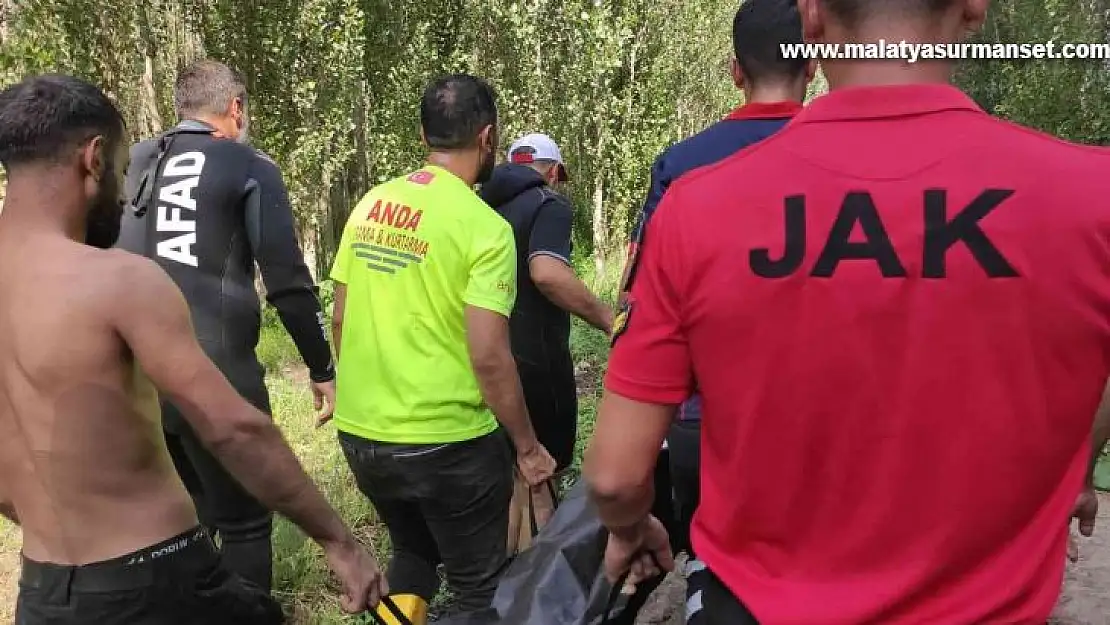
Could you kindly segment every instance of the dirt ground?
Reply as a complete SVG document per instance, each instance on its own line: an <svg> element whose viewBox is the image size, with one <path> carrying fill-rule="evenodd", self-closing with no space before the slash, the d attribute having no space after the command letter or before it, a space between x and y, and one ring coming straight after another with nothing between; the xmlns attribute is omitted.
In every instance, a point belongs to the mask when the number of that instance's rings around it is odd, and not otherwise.
<svg viewBox="0 0 1110 625"><path fill-rule="evenodd" d="M1094 537L1080 541L1080 561L1073 565L1069 564L1063 594L1051 625L1110 625L1110 494L1103 494L1100 499L1100 515L1099 526ZM673 574L656 592L638 619L638 625L683 625L684 581ZM0 624L13 622L14 604L18 574L18 554L19 536L17 531L2 531L11 526L0 527Z"/></svg>
<svg viewBox="0 0 1110 625"><path fill-rule="evenodd" d="M1110 625L1110 493L1100 495L1100 516L1094 537L1080 540L1080 561L1074 565L1069 564L1063 594L1050 625Z"/></svg>
<svg viewBox="0 0 1110 625"><path fill-rule="evenodd" d="M1094 538L1080 540L1080 559L1078 563L1068 565L1065 583L1061 599L1050 625L1110 625L1110 494L1103 494L1100 498L1100 520ZM682 625L684 614L683 608L685 587L684 580L672 574L657 591L640 615L637 625Z"/></svg>
<svg viewBox="0 0 1110 625"><path fill-rule="evenodd" d="M0 520L0 623L12 623L14 619L14 610L17 588L19 565L19 548L21 541L21 533L5 520Z"/></svg>

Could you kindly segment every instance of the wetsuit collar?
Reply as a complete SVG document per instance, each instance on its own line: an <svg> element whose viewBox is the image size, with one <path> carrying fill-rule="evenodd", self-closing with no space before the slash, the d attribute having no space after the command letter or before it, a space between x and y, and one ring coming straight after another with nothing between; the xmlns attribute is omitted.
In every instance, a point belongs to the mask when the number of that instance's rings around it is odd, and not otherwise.
<svg viewBox="0 0 1110 625"><path fill-rule="evenodd" d="M175 131L182 132L214 132L215 128L207 123L199 120L185 119L177 124L174 128Z"/></svg>
<svg viewBox="0 0 1110 625"><path fill-rule="evenodd" d="M725 119L731 121L761 119L780 119L791 118L802 110L802 104L794 101L780 101L776 102L755 102L747 103L733 110Z"/></svg>

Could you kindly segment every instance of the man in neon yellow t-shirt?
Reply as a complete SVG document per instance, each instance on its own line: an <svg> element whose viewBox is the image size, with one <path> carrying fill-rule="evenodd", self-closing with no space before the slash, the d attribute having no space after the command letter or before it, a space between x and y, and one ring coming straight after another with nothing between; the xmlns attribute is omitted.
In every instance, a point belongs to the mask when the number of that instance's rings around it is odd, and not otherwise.
<svg viewBox="0 0 1110 625"><path fill-rule="evenodd" d="M436 566L442 561L460 611L488 607L505 561L512 480L512 442L521 474L534 485L550 477L555 462L538 442L530 422L510 348L508 322L516 294L515 246L511 226L477 197L471 186L488 178L496 149L496 107L493 91L482 79L456 74L431 83L421 102L422 133L431 151L426 167L373 188L355 207L344 230L331 277L337 282L334 327L339 356L335 420L345 455L359 485L389 529L394 554L387 575L392 592L418 595L429 602L440 586Z"/></svg>

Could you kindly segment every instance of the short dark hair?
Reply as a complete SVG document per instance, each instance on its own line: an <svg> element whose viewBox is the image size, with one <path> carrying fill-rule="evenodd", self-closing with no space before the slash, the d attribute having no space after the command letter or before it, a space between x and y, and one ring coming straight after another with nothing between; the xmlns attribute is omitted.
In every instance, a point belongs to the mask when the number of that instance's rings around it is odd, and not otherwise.
<svg viewBox="0 0 1110 625"><path fill-rule="evenodd" d="M804 74L808 61L804 58L785 58L780 49L780 44L802 43L802 26L796 0L746 0L736 13L733 24L733 41L734 53L746 79L754 84L769 81L794 79Z"/></svg>
<svg viewBox="0 0 1110 625"><path fill-rule="evenodd" d="M862 20L877 15L918 15L938 13L951 6L952 0L826 0L829 10L837 16L845 25L852 26L858 25Z"/></svg>
<svg viewBox="0 0 1110 625"><path fill-rule="evenodd" d="M125 124L120 112L110 99L95 85L75 77L55 74L47 74L28 78L0 92L0 163L10 170L27 163L62 160L68 152L99 135L105 136L108 145L114 148L124 138Z"/></svg>
<svg viewBox="0 0 1110 625"><path fill-rule="evenodd" d="M221 115L227 112L228 106L233 99L240 98L246 107L247 95L246 83L242 74L222 63L212 60L199 60L185 67L178 75L175 83L174 96L175 111L180 119L198 115Z"/></svg>
<svg viewBox="0 0 1110 625"><path fill-rule="evenodd" d="M435 79L424 90L420 108L420 117L425 139L430 148L447 150L464 148L473 146L483 128L497 125L496 95L492 87L483 79L466 74L454 74Z"/></svg>

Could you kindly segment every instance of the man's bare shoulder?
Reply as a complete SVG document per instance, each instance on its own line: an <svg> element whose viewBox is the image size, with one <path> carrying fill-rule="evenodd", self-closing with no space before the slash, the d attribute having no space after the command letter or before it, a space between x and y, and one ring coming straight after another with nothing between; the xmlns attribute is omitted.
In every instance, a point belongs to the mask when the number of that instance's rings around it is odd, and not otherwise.
<svg viewBox="0 0 1110 625"><path fill-rule="evenodd" d="M169 304L181 298L180 292L167 273L155 262L142 256L122 250L94 250L95 261L90 262L89 269L98 276L102 276L107 287L103 291L110 301L119 306L126 307L128 311L133 312L136 306L143 307Z"/></svg>
<svg viewBox="0 0 1110 625"><path fill-rule="evenodd" d="M168 278L167 273L152 260L140 255L120 249L102 250L100 256L101 263L112 266L119 271L127 272L127 277L145 280L158 280Z"/></svg>

